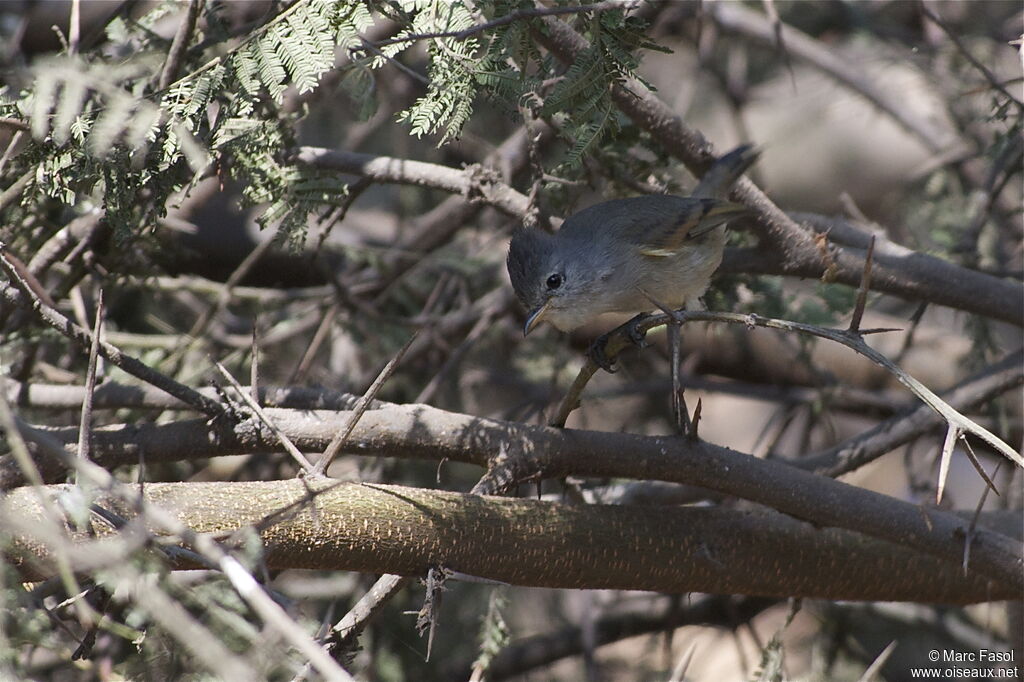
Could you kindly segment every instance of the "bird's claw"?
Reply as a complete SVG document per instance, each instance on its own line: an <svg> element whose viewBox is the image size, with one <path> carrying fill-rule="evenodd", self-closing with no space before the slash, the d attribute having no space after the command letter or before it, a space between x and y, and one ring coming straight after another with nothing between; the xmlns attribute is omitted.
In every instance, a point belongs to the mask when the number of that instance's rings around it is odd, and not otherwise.
<svg viewBox="0 0 1024 682"><path fill-rule="evenodd" d="M642 329L639 325L648 317L648 313L639 313L623 325L626 334L631 342L639 348L644 348L648 345L646 341L646 330Z"/></svg>
<svg viewBox="0 0 1024 682"><path fill-rule="evenodd" d="M590 359L599 367L609 373L618 372L614 361L610 361L607 356L606 350L608 342L613 335L621 331L635 345L639 348L647 347L646 336L646 331L639 326L647 317L647 313L641 313L619 327L598 337L591 345L587 352Z"/></svg>
<svg viewBox="0 0 1024 682"><path fill-rule="evenodd" d="M609 360L606 353L606 349L610 336L609 332L598 337L590 346L587 352L588 357L600 368L609 373L616 373L618 370L614 362Z"/></svg>

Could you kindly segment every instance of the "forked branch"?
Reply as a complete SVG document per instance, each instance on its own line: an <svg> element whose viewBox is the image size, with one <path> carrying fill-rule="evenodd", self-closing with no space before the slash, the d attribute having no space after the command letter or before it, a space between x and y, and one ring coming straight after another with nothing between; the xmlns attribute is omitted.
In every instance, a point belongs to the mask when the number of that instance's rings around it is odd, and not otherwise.
<svg viewBox="0 0 1024 682"><path fill-rule="evenodd" d="M1024 468L1024 458L1000 438L984 427L959 412L924 385L864 341L863 335L887 330L865 330L858 332L829 328L800 322L764 317L754 314L679 310L670 315L662 313L652 315L635 326L644 331L670 323L684 324L691 321L717 322L783 330L826 339L846 346L888 371L917 397L941 416L951 427L978 437L1018 466ZM578 406L583 391L598 367L589 357L550 423L554 426L563 426L570 413ZM613 361L621 351L634 344L625 330L621 328L610 334L605 352L608 360Z"/></svg>

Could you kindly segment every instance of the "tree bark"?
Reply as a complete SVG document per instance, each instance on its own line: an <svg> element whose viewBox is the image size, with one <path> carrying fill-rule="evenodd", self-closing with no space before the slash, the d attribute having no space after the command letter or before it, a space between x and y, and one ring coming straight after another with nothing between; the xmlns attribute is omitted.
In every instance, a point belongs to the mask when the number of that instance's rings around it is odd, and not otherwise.
<svg viewBox="0 0 1024 682"><path fill-rule="evenodd" d="M836 529L823 529L774 513L686 507L679 508L578 505L471 495L385 485L290 480L266 482L146 484L144 502L171 511L196 532L223 534L253 526L261 527L266 566L271 569L299 568L421 575L438 566L479 577L528 587L653 590L674 593L701 592L775 597L799 596L828 599L968 603L1017 597L1015 588L972 572L965 576L959 564L921 555L905 547ZM47 524L36 488L12 490L1 507L13 543L8 550L28 580L53 575L53 534L34 532ZM76 548L67 552L73 565L123 561L133 545L130 531L119 535L109 522L111 515L128 521L139 517L137 501L102 495L94 502L108 512L105 521L93 513L89 526L73 533ZM62 496L70 486L47 486L45 495ZM177 567L194 567L179 557Z"/></svg>

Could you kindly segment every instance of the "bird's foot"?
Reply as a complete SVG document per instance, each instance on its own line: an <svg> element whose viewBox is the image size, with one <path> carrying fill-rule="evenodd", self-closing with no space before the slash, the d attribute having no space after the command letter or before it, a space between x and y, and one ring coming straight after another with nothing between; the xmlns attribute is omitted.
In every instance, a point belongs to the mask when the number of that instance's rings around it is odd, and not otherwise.
<svg viewBox="0 0 1024 682"><path fill-rule="evenodd" d="M639 313L623 325L622 327L632 343L639 348L643 348L647 346L646 337L646 330L642 329L640 325L644 321L650 316L648 313Z"/></svg>
<svg viewBox="0 0 1024 682"><path fill-rule="evenodd" d="M635 345L639 348L646 347L646 331L639 326L648 317L648 313L640 313L624 324L600 336L592 343L587 352L589 358L602 369L613 374L617 371L614 361L608 359L607 352L608 341L616 334L622 333Z"/></svg>

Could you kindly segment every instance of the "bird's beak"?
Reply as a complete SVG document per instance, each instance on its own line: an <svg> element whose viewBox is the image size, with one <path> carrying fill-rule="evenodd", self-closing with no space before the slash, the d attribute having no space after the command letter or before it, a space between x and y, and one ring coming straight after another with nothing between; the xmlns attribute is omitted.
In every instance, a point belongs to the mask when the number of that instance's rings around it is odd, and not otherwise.
<svg viewBox="0 0 1024 682"><path fill-rule="evenodd" d="M533 329L539 325L548 309L550 304L550 299L543 304L543 305L532 311L530 313L527 317L524 327L524 336L528 335Z"/></svg>

